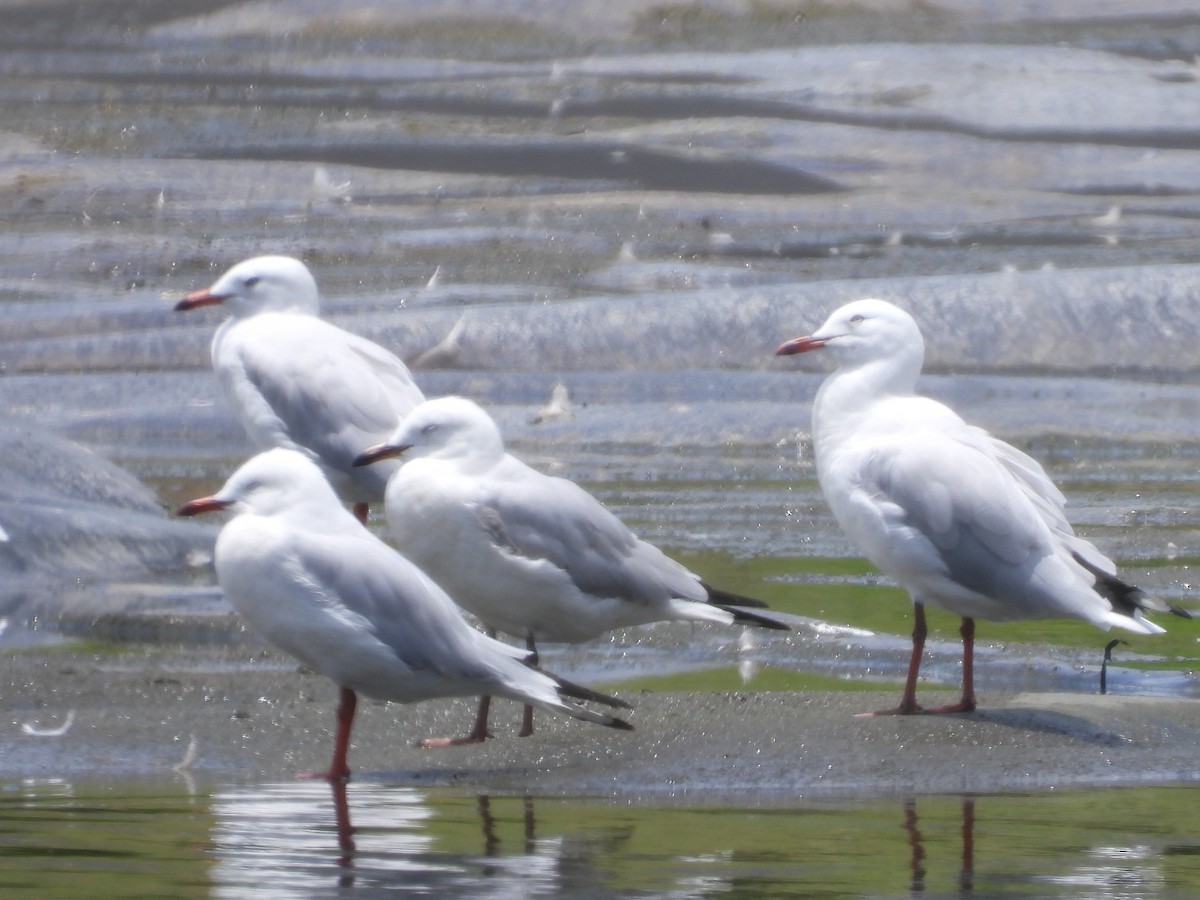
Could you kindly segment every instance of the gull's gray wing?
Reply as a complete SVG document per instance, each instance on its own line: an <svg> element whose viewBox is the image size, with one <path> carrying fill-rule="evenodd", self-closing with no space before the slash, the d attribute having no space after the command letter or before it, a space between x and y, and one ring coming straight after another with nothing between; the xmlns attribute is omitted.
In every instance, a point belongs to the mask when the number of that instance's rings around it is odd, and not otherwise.
<svg viewBox="0 0 1200 900"><path fill-rule="evenodd" d="M638 602L652 602L673 597L703 601L708 593L691 572L636 535L595 498L570 480L542 475L509 456L495 474L482 485L477 500L477 517L495 545L508 553L531 560L544 561L565 572L581 591L598 596L623 598Z"/></svg>
<svg viewBox="0 0 1200 900"><path fill-rule="evenodd" d="M363 530L360 535L334 536L319 532L295 532L293 538L299 577L328 599L333 613L365 626L411 670L437 673L455 679L488 679L496 676L492 659L499 655L519 660L528 655L525 651L487 638L468 625L455 605L424 573L382 542Z"/></svg>
<svg viewBox="0 0 1200 900"><path fill-rule="evenodd" d="M927 562L937 566L954 582L985 595L1003 596L1024 586L1036 561L1054 551L1048 526L1017 480L994 456L971 442L940 434L925 433L873 445L863 470L861 492L874 505L892 533L898 535L909 529L927 541Z"/></svg>
<svg viewBox="0 0 1200 900"><path fill-rule="evenodd" d="M240 324L230 335L229 345L221 350L219 363L225 388L239 394L235 401L253 420L245 424L259 444L305 449L333 467L348 470L356 454L391 435L402 416L423 399L403 362L376 345L315 318L300 316L260 316Z"/></svg>

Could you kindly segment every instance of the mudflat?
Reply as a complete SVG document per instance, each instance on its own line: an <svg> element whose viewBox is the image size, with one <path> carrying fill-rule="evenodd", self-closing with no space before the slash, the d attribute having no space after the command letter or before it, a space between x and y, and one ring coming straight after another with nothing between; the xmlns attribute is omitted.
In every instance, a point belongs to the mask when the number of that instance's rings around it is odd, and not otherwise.
<svg viewBox="0 0 1200 900"><path fill-rule="evenodd" d="M492 714L496 738L480 745L429 751L415 746L420 737L466 733L474 713L474 700L433 701L412 706L361 702L350 757L355 779L556 795L612 796L653 801L784 803L802 797L1015 791L1110 785L1141 785L1196 781L1200 768L1200 701L1140 696L1034 693L983 696L981 710L966 716L859 717L855 714L895 704L897 692L615 692L632 704L633 732L619 732L539 712L537 734L518 739L519 706L499 700ZM62 778L97 782L189 778L199 781L248 782L286 779L329 762L336 690L328 680L269 650L154 646L109 653L34 648L0 657L3 715L0 730L0 780Z"/></svg>

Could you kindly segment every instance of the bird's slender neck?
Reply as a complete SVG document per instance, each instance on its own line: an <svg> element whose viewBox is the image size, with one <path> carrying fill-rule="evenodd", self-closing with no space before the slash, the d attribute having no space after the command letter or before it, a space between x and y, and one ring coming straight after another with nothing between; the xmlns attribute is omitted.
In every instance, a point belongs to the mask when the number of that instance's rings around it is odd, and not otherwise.
<svg viewBox="0 0 1200 900"><path fill-rule="evenodd" d="M485 473L501 462L506 455L502 442L497 436L494 440L488 432L473 431L469 433L457 434L446 443L436 448L417 447L416 451L407 453L405 457L411 466L418 462L447 467L458 474L476 476Z"/></svg>
<svg viewBox="0 0 1200 900"><path fill-rule="evenodd" d="M914 396L916 383L921 367L921 360L891 358L872 360L853 367L841 366L827 378L819 390L814 402L812 431L814 447L819 464L824 452L860 427L864 419L879 402L891 398Z"/></svg>
<svg viewBox="0 0 1200 900"><path fill-rule="evenodd" d="M455 464L461 472L472 475L480 475L491 470L505 458L505 451L502 444L488 442L486 445L472 448L470 452L459 453L454 458Z"/></svg>
<svg viewBox="0 0 1200 900"><path fill-rule="evenodd" d="M211 344L211 351L215 365L219 348L232 327L239 321L235 317L231 316L220 323L215 331Z"/></svg>

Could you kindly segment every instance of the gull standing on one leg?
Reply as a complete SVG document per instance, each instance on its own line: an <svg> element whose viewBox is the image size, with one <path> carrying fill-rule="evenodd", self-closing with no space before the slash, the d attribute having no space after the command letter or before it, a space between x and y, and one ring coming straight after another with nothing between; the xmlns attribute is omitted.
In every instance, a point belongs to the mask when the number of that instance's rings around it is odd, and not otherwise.
<svg viewBox="0 0 1200 900"><path fill-rule="evenodd" d="M451 599L418 568L357 523L340 502L318 466L297 451L276 449L258 455L239 468L216 494L188 502L178 512L187 516L229 508L236 514L221 530L214 555L218 580L228 600L255 630L276 646L333 680L340 688L335 747L329 771L313 775L335 781L349 778L347 755L358 695L409 704L432 698L495 694L609 727L629 730L627 722L580 706L579 700L626 708L628 704L572 684L530 666L525 651L487 637L469 625Z"/></svg>

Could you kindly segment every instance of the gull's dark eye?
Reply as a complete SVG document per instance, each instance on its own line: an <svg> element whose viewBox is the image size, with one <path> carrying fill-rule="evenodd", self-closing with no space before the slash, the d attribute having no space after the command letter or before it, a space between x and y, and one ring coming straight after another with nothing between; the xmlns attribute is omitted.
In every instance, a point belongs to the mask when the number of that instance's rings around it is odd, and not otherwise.
<svg viewBox="0 0 1200 900"><path fill-rule="evenodd" d="M429 423L422 427L421 432L424 435L429 435L435 432L438 428L437 423Z"/></svg>
<svg viewBox="0 0 1200 900"><path fill-rule="evenodd" d="M256 286L261 280L261 276L252 276L245 279L243 283L245 288L252 288Z"/></svg>
<svg viewBox="0 0 1200 900"><path fill-rule="evenodd" d="M856 324L860 323L865 320L865 316L861 314L855 314L849 320L851 324Z"/></svg>

